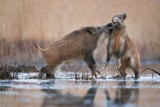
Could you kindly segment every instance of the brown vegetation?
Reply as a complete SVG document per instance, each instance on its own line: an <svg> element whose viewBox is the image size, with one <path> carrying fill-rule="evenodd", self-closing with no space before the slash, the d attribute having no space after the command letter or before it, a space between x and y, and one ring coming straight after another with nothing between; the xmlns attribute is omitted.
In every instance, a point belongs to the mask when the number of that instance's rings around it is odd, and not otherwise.
<svg viewBox="0 0 160 107"><path fill-rule="evenodd" d="M18 73L21 72L38 72L38 71L35 66L28 66L24 65L12 66L8 65L4 66L5 65L0 65L0 79L18 79Z"/></svg>
<svg viewBox="0 0 160 107"><path fill-rule="evenodd" d="M122 12L128 13L128 19L126 23L128 29L128 33L131 34L133 39L137 45L142 59L160 59L160 53L159 55L160 45L160 34L159 30L160 26L160 0L151 0L153 1L147 0L133 0L135 1L129 0L127 1L123 0L119 1L115 0L109 1L111 0L84 0L86 1L78 0L60 0L62 1L54 0L0 0L0 57L1 63L19 62L26 61L31 62L39 60L41 58L39 54L35 50L32 44L37 43L43 46L50 44L52 40L56 40L61 38L68 33L78 28L91 25L92 26L103 25L111 21L111 17L115 14ZM104 60L105 54L102 50L97 56L97 60L100 61Z"/></svg>

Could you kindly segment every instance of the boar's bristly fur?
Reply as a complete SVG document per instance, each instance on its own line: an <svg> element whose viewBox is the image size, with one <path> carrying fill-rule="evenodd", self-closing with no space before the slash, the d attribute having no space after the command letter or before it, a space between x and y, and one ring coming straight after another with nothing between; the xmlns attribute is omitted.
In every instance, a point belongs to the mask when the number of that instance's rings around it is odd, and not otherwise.
<svg viewBox="0 0 160 107"><path fill-rule="evenodd" d="M92 76L95 76L96 78L97 74L95 73L101 73L97 70L96 65L96 63L93 56L94 50L97 48L98 44L102 43L107 37L107 36L104 32L104 28L103 26L101 27L85 27L78 30L76 30L63 37L63 38L52 43L51 45L44 49L42 49L38 46L36 44L36 48L37 48L41 51L44 58L46 60L47 66L42 68L39 74L39 78L42 78L45 72L47 74L45 75L49 78L52 76L54 76L53 74L51 75L51 71L55 72L54 71L55 68L64 61L74 59L81 59L85 61L92 72Z"/></svg>
<svg viewBox="0 0 160 107"><path fill-rule="evenodd" d="M126 14L118 14L120 15L115 15L112 19L112 24L111 22L109 27L108 25L108 30L111 32L109 38L107 48L107 53L106 66L108 66L112 55L116 58L117 62L117 67L120 74L119 76L123 78L127 77L126 76L126 70L127 68L131 68L133 70L136 80L139 76L139 70L141 65L140 60L140 56L137 48L134 42L129 36L127 32L126 27L124 23L124 21L126 18Z"/></svg>

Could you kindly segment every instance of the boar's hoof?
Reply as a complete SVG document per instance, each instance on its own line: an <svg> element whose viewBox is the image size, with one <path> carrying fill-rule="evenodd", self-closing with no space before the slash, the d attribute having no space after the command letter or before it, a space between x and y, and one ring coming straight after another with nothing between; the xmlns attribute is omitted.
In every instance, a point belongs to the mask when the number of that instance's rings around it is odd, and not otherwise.
<svg viewBox="0 0 160 107"><path fill-rule="evenodd" d="M41 71L38 76L38 79L42 79L44 75L43 71L42 73Z"/></svg>
<svg viewBox="0 0 160 107"><path fill-rule="evenodd" d="M136 80L140 78L139 74L135 74L135 78Z"/></svg>
<svg viewBox="0 0 160 107"><path fill-rule="evenodd" d="M92 79L97 78L97 74L96 73L100 74L101 73L97 70L95 71L93 71L92 74Z"/></svg>
<svg viewBox="0 0 160 107"><path fill-rule="evenodd" d="M54 72L53 74L51 73L46 73L46 78L55 78Z"/></svg>

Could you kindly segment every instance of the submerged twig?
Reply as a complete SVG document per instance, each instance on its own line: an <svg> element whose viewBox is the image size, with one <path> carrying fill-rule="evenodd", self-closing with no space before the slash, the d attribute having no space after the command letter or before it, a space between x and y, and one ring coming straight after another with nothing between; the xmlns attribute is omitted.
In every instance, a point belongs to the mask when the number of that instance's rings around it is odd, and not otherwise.
<svg viewBox="0 0 160 107"><path fill-rule="evenodd" d="M152 71L160 76L160 73L157 71L150 68L147 68L141 72L140 75L147 70L151 70Z"/></svg>

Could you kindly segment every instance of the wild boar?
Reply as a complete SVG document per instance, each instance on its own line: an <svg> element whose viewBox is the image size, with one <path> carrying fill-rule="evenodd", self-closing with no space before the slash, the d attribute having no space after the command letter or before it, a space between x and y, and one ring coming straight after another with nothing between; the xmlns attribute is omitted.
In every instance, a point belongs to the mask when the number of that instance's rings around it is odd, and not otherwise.
<svg viewBox="0 0 160 107"><path fill-rule="evenodd" d="M104 32L104 28L107 26L102 26L96 27L88 26L90 27L85 27L74 31L65 36L61 39L54 42L49 46L47 48L43 49L36 45L35 45L38 50L40 50L45 60L46 60L47 66L43 67L42 68L39 74L39 78L42 78L44 74L45 73L46 73L46 77L49 78L54 77L54 74L51 75L51 72L54 71L55 68L64 61L74 59L78 60L80 59L84 60L92 72L92 78L93 76L97 77L97 75L96 73L100 74L96 67L96 63L93 56L94 53L96 48L101 44L102 44L107 37L107 33L106 29Z"/></svg>
<svg viewBox="0 0 160 107"><path fill-rule="evenodd" d="M110 61L112 55L116 58L117 62L117 67L120 74L119 77L125 78L126 76L126 70L127 68L131 68L133 71L135 75L135 79L137 79L139 76L139 70L141 65L139 52L134 42L129 36L127 32L127 29L125 23L124 25L124 20L125 20L127 15L125 14L121 14L113 16L112 21L113 22L107 25L109 25L107 29L108 30L110 30L110 34L107 47L107 56L105 68L106 67L109 65L109 61Z"/></svg>

